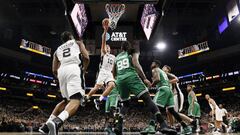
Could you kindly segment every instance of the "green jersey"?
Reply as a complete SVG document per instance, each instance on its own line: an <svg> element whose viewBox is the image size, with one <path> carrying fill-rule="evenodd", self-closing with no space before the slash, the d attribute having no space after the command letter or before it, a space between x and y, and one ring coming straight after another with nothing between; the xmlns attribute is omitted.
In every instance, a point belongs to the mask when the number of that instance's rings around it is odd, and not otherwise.
<svg viewBox="0 0 240 135"><path fill-rule="evenodd" d="M159 71L160 82L157 83L157 87L167 86L170 87L170 85L169 80L167 75L164 71L159 68L155 69Z"/></svg>
<svg viewBox="0 0 240 135"><path fill-rule="evenodd" d="M137 73L132 63L132 56L127 53L129 52L120 52L122 53L118 54L115 60L116 68L116 73L117 71L116 78L118 80L122 80L128 78L128 77L133 75L137 75Z"/></svg>
<svg viewBox="0 0 240 135"><path fill-rule="evenodd" d="M197 97L196 97L194 92L192 90L190 93L189 91L188 98L188 103L191 104L192 104L192 103L193 96L191 95L194 95L195 99L194 102L197 102ZM191 94L192 92L193 94Z"/></svg>

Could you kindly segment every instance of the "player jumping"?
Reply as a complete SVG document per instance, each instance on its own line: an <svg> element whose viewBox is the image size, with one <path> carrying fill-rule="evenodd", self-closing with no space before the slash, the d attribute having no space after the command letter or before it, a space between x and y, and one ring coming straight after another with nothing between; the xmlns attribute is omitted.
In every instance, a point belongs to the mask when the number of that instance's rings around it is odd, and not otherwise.
<svg viewBox="0 0 240 135"><path fill-rule="evenodd" d="M104 98L104 97L108 96L111 91L115 86L115 81L111 72L113 68L115 57L114 55L110 54L111 50L109 45L106 44L106 34L108 30L109 27L107 23L106 25L105 18L103 21L103 27L104 31L102 35L101 55L101 57L100 68L97 80L95 86L90 91L87 95L85 99L85 102L90 99L90 98L93 94L97 92L97 90L101 88L104 84L106 85L106 89L105 90L99 98L100 99L95 99L94 101L96 109L99 110L100 108L99 104Z"/></svg>
<svg viewBox="0 0 240 135"><path fill-rule="evenodd" d="M78 108L79 107L81 98L85 95L85 91L83 89L84 81L83 77L86 70L90 61L88 53L82 41L76 41L73 36L70 32L63 32L61 35L61 39L63 42L63 44L57 48L56 52L54 53L53 58L52 69L54 76L58 78L62 97L64 99L58 104L56 106L46 123L38 130L44 134L54 135L58 135L58 130L63 124L65 120L74 115Z"/></svg>

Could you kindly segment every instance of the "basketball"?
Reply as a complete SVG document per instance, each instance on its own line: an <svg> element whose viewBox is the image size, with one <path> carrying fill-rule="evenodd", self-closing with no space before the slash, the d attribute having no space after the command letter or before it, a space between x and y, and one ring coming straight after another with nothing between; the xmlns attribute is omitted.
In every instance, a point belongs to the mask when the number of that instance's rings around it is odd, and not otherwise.
<svg viewBox="0 0 240 135"><path fill-rule="evenodd" d="M108 18L104 18L106 19L103 19L102 24L103 27L109 27L110 20Z"/></svg>

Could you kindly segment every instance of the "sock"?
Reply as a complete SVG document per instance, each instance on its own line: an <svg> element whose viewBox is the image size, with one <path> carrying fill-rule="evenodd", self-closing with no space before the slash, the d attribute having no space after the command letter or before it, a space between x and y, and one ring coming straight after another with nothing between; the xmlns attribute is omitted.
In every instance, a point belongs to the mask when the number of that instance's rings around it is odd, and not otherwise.
<svg viewBox="0 0 240 135"><path fill-rule="evenodd" d="M52 114L51 114L47 121L47 122L53 120L55 117L56 119L56 116Z"/></svg>
<svg viewBox="0 0 240 135"><path fill-rule="evenodd" d="M61 112L58 116L63 122L69 117L69 113L68 112L64 110L64 111Z"/></svg>
<svg viewBox="0 0 240 135"><path fill-rule="evenodd" d="M99 101L102 101L104 98L105 97L101 95L99 98Z"/></svg>

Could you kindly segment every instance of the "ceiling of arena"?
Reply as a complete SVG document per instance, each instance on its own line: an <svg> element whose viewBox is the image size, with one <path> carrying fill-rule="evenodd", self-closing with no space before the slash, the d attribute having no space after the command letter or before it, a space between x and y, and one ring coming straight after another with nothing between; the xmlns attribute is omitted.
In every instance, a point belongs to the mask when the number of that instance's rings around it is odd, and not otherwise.
<svg viewBox="0 0 240 135"><path fill-rule="evenodd" d="M159 40L163 40L167 41L169 48L174 55L169 56L176 60L176 53L178 49L188 46L208 38L209 31L217 31L217 20L223 13L227 0L159 0L159 2L156 6L159 12L164 11L160 20L155 29L156 29L150 40L146 42L146 48L153 47ZM68 23L64 15L64 8L62 0L11 0L3 1L0 1L0 26L13 29L15 33L14 27L20 27L20 32L22 37L40 43L44 43L45 45L55 49L60 42L59 37L60 33L69 28ZM143 7L143 4L127 4L125 14L120 19L122 24L132 25L137 24L134 29L137 34L138 32L138 39L146 39L141 27L140 26L140 19ZM92 4L86 4L86 8L90 25L86 31L85 38L88 39L95 36L91 36L95 32L93 28L90 28L94 25L100 25L103 18L107 17L103 3L94 3ZM166 53L170 53L166 51Z"/></svg>

